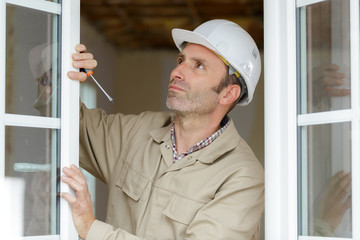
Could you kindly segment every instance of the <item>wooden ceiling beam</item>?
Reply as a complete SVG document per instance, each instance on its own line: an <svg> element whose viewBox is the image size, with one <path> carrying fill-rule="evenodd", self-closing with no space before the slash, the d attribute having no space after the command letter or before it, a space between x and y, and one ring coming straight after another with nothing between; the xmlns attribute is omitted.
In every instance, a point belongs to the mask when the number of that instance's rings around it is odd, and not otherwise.
<svg viewBox="0 0 360 240"><path fill-rule="evenodd" d="M195 5L193 0L187 0L187 7L188 7L193 21L193 25L197 25L201 24L202 21L198 10L197 11L197 7Z"/></svg>
<svg viewBox="0 0 360 240"><path fill-rule="evenodd" d="M163 5L172 4L170 5L179 4L184 4L186 0L103 0L108 4L114 4L133 5Z"/></svg>
<svg viewBox="0 0 360 240"><path fill-rule="evenodd" d="M240 25L251 34L260 47L262 46L263 36L263 25L262 21L263 9L263 5L262 0L81 0L81 12L100 32L104 34L109 41L123 49L156 48L169 48L174 49L174 45L171 36L171 29L176 27L185 29L192 30L202 22L208 20L218 18L223 18L234 21Z"/></svg>
<svg viewBox="0 0 360 240"><path fill-rule="evenodd" d="M105 2L105 0L81 0L81 4L84 5L92 5L94 6L98 5L96 6L103 5Z"/></svg>
<svg viewBox="0 0 360 240"><path fill-rule="evenodd" d="M240 4L222 4L219 3L215 4L205 4L197 7L199 10L199 14L201 15L205 14L210 15L210 14L215 15L222 14L235 14L235 13L248 16L261 15L262 17L263 11L263 5L261 4L244 5Z"/></svg>
<svg viewBox="0 0 360 240"><path fill-rule="evenodd" d="M189 11L187 7L185 6L176 6L178 7L170 6L150 6L142 7L130 6L126 7L116 6L119 8L125 8L127 12L133 16L145 16L149 17L156 16L161 16L174 17L178 16L187 15Z"/></svg>

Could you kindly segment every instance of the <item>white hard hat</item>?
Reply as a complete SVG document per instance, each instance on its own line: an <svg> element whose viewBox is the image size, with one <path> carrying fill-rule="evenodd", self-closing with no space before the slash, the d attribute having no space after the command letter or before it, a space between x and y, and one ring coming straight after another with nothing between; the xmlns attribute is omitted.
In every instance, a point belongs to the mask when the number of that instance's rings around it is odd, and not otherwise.
<svg viewBox="0 0 360 240"><path fill-rule="evenodd" d="M259 51L254 40L252 38L245 30L238 25L230 21L226 20L217 19L215 20L211 20L204 23L197 27L194 31L190 31L181 29L172 29L172 35L173 39L180 52L184 47L184 42L194 43L204 46L217 54L230 65L230 69L233 68L239 73L246 83L247 91L247 98L241 99L238 105L246 105L251 102L255 88L259 79L261 71L261 61Z"/></svg>
<svg viewBox="0 0 360 240"><path fill-rule="evenodd" d="M38 78L46 72L47 72L51 69L53 62L52 63L54 49L57 49L57 43L53 44L47 43L43 43L31 49L29 53L29 59L30 69L32 73L34 78Z"/></svg>

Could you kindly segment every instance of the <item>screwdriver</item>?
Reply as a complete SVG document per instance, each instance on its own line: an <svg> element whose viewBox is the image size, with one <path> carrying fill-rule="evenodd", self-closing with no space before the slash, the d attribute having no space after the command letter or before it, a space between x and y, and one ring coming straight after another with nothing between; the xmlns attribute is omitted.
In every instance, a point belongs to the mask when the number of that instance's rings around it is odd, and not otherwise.
<svg viewBox="0 0 360 240"><path fill-rule="evenodd" d="M90 76L96 84L102 91L106 96L111 103L115 103L114 102L113 98L110 97L108 93L107 95L107 93L101 86L93 76L92 73L93 75L93 71L88 69L80 68L80 71L84 72L88 75L86 76Z"/></svg>

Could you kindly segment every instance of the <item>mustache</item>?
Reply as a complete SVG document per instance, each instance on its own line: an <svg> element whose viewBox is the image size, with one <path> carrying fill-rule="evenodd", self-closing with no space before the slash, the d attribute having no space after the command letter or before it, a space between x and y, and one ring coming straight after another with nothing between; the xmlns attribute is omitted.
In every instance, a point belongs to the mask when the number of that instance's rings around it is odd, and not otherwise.
<svg viewBox="0 0 360 240"><path fill-rule="evenodd" d="M185 90L189 89L189 86L186 81L180 80L178 80L174 78L172 78L169 83L169 85L175 85Z"/></svg>

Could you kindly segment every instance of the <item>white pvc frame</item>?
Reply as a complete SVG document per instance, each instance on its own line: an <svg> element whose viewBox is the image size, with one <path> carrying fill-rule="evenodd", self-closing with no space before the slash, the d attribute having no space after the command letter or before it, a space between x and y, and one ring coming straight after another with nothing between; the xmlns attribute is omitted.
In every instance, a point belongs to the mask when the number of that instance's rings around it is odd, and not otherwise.
<svg viewBox="0 0 360 240"><path fill-rule="evenodd" d="M29 1L19 0L6 0L6 3L33 9L59 15L61 14L61 4L56 3L42 0L33 0Z"/></svg>
<svg viewBox="0 0 360 240"><path fill-rule="evenodd" d="M5 123L4 125L5 119L5 89L6 83L5 79L6 75L5 68L6 70L6 57L5 59L6 53L6 4L5 0L0 0L0 75L0 97L0 112L0 178L3 179L5 178L5 166L4 162L5 156Z"/></svg>
<svg viewBox="0 0 360 240"><path fill-rule="evenodd" d="M0 101L0 179L5 178L5 126L16 126L57 129L61 130L60 150L61 158L61 168L73 164L78 165L78 152L79 98L79 82L68 80L67 72L71 70L76 70L72 66L71 54L75 51L74 46L79 43L80 29L80 0L62 0L61 4L51 2L43 0L0 0ZM5 113L5 91L6 37L6 3L59 15L61 15L61 108L61 118L54 118L8 114ZM73 223L70 207L66 201L62 199L60 201L60 235L55 235L43 236L23 237L23 239L27 239L75 240L79 238ZM68 185L61 183L60 188L60 192L71 192Z"/></svg>
<svg viewBox="0 0 360 240"><path fill-rule="evenodd" d="M296 98L296 34L295 1L283 0L264 0L264 33L265 91L265 227L265 239L288 240L292 240L297 239L297 155Z"/></svg>
<svg viewBox="0 0 360 240"><path fill-rule="evenodd" d="M68 166L72 164L78 165L79 159L79 82L69 80L67 77L67 72L71 70L76 71L72 66L72 54L75 50L75 46L80 42L80 0L62 0L62 7L62 49L61 56L62 54L61 74L62 78L61 85L62 92L61 103L61 124L62 128L61 147L61 167ZM60 208L65 210L61 211L60 226L60 240L74 240L78 238L77 232L73 223L71 211L67 202L62 198ZM72 192L67 184L61 183L60 190L63 192Z"/></svg>
<svg viewBox="0 0 360 240"><path fill-rule="evenodd" d="M360 58L359 39L359 0L350 0L351 36L351 109L327 112L297 115L296 92L297 63L296 58L296 8L323 1L324 0L264 0L264 27L265 85L265 200L265 239L288 240L321 240L326 239L349 240L360 240L360 181L360 85L359 81L360 77L359 68ZM341 238L298 236L298 209L297 134L296 126L303 126L339 122L351 122L352 138L352 225L352 238Z"/></svg>
<svg viewBox="0 0 360 240"><path fill-rule="evenodd" d="M46 235L42 236L35 236L23 237L22 240L59 240L60 238L60 236L58 235Z"/></svg>
<svg viewBox="0 0 360 240"><path fill-rule="evenodd" d="M353 239L358 240L360 239L360 219L360 151L359 147L360 145L360 82L359 84L360 74L359 68L360 60L360 33L359 35L360 23L359 25L360 18L359 14L360 9L360 5L358 0L350 0L350 14L351 22L350 20L351 44L351 83L352 89L351 102L353 115L351 120L352 122L352 187L352 223Z"/></svg>

